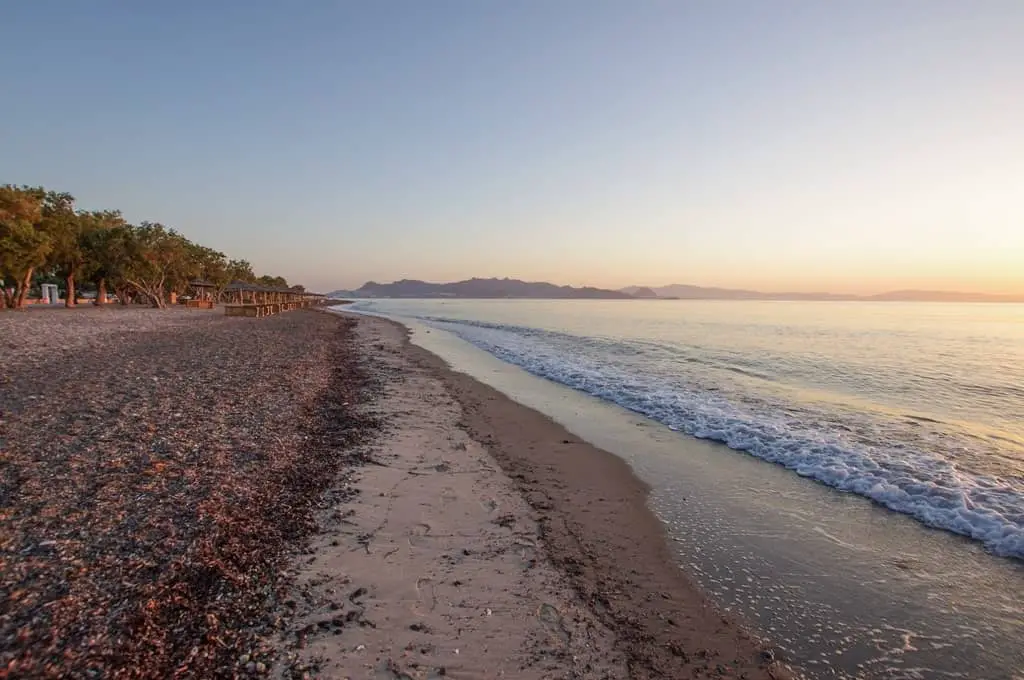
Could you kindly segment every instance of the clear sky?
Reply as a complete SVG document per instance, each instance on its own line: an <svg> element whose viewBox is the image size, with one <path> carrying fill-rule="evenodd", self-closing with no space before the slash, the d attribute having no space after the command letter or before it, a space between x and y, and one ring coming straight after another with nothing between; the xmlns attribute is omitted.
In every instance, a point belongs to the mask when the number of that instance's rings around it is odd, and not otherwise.
<svg viewBox="0 0 1024 680"><path fill-rule="evenodd" d="M6 3L0 22L0 56L5 67L0 97L0 182L30 183L73 192L84 208L122 208L129 220L157 220L269 272L324 290L404 277L443 280L492 275L606 286L679 283L782 289L866 292L909 287L1024 293L1024 0L675 0L251 1L231 0L156 2L34 0Z"/></svg>

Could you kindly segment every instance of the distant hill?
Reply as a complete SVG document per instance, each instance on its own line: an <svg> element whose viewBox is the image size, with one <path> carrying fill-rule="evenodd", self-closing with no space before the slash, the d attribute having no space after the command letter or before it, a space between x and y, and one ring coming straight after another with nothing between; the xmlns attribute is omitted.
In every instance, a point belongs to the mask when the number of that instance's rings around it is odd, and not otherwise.
<svg viewBox="0 0 1024 680"><path fill-rule="evenodd" d="M657 287L630 286L617 291L592 287L559 286L546 282L529 282L506 278L474 278L451 283L436 283L406 279L389 283L367 282L357 290L337 290L326 294L331 298L403 298L526 299L678 299L701 300L780 300L833 301L994 302L1024 302L1024 295L1018 296L940 291L902 290L867 296L818 292L804 293L794 292L770 293L750 290L675 284Z"/></svg>
<svg viewBox="0 0 1024 680"><path fill-rule="evenodd" d="M545 282L525 282L520 280L504 278L474 278L452 283L435 283L407 279L385 284L369 281L349 295L353 297L421 298L477 298L484 299L507 298L532 299L631 299L631 295L619 291L588 287L559 286Z"/></svg>
<svg viewBox="0 0 1024 680"><path fill-rule="evenodd" d="M732 289L681 284L673 284L654 288L631 286L620 291L638 297L651 297L645 294L650 291L660 298L734 300L799 300L822 301L925 301L948 302L1024 302L1024 296L995 295L976 293L907 290L890 292L868 296L863 296L817 292L805 293L790 292L770 293L740 289Z"/></svg>
<svg viewBox="0 0 1024 680"><path fill-rule="evenodd" d="M824 293L768 293L750 290L709 287L681 284L672 284L658 287L639 287L633 286L622 289L623 292L640 297L653 297L642 293L650 292L660 298L699 299L791 300L857 300L858 296Z"/></svg>
<svg viewBox="0 0 1024 680"><path fill-rule="evenodd" d="M630 287L629 289L625 289L621 292L625 292L630 295L637 298L657 298L658 296L656 292L650 288L646 287Z"/></svg>

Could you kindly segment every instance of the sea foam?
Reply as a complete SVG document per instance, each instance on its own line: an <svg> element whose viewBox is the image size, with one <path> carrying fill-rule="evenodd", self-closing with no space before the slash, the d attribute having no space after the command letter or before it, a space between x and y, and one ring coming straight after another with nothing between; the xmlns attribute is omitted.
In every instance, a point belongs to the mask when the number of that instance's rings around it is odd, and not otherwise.
<svg viewBox="0 0 1024 680"><path fill-rule="evenodd" d="M609 339L583 337L523 327L424 316L424 322L450 332L493 355L534 374L619 405L692 436L717 441L843 491L862 495L889 509L912 516L926 525L951 531L980 541L994 554L1024 559L1024 480L974 474L963 471L946 456L895 441L865 441L865 437L851 436L850 428L808 417L797 409L768 408L765 404L731 395L686 378L683 360L657 355L659 348ZM640 365L623 359L650 351L653 359Z"/></svg>

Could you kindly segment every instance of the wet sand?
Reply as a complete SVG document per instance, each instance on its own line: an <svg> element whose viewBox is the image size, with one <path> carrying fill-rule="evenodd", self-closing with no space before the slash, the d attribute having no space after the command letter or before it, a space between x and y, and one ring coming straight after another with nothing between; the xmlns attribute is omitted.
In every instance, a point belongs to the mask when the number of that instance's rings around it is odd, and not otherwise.
<svg viewBox="0 0 1024 680"><path fill-rule="evenodd" d="M723 617L676 567L659 524L646 508L648 490L620 459L583 442L544 416L445 366L436 356L409 344L405 329L388 321L306 310L263 319L226 318L215 311L118 309L48 310L0 315L0 329L18 361L6 362L0 375L0 677L559 678L782 678L789 674L735 619Z"/></svg>
<svg viewBox="0 0 1024 680"><path fill-rule="evenodd" d="M373 416L392 425L370 455L378 463L359 472L357 501L330 509L323 518L324 533L300 571L296 601L299 612L288 657L293 678L316 669L330 677L424 678L438 677L607 678L783 678L790 673L735 620L720 613L680 571L666 546L663 527L645 506L648 490L619 458L586 444L543 415L466 376L449 370L439 358L409 343L405 328L383 319L360 317L359 330L372 367L385 384Z"/></svg>
<svg viewBox="0 0 1024 680"><path fill-rule="evenodd" d="M677 564L723 609L733 612L772 640L776 658L801 664L801 675L818 678L1019 678L1022 667L1019 642L1023 623L1019 597L1021 572L1014 565L985 554L981 547L957 536L926 529L909 518L886 511L855 495L843 494L719 444L690 438L614 405L529 374L449 334L413 320L400 319L413 329L412 342L431 351L453 366L555 420L582 439L618 456L651 488L647 504L664 523Z"/></svg>

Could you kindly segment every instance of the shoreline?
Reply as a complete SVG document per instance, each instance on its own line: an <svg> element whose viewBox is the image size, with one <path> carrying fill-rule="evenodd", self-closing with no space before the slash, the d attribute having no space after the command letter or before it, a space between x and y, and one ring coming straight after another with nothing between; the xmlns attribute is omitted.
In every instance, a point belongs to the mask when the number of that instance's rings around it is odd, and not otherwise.
<svg viewBox="0 0 1024 680"><path fill-rule="evenodd" d="M401 350L413 363L435 375L462 408L458 426L486 448L533 510L546 556L566 579L579 599L615 636L615 648L625 656L629 678L717 677L782 678L793 676L764 644L753 637L736 618L719 611L679 567L670 550L663 525L647 506L648 488L619 457L588 444L548 418L467 375L450 369L441 358L410 342L408 327L389 319L337 312L341 316L358 317L360 325L384 324L401 332Z"/></svg>
<svg viewBox="0 0 1024 680"><path fill-rule="evenodd" d="M1 376L0 451L0 570L5 606L0 612L0 676L115 675L130 677L289 678L335 677L413 680L452 678L785 678L789 671L732 617L723 617L675 565L659 522L646 507L648 490L621 459L582 442L546 417L447 367L439 357L410 343L407 328L394 322L350 313L303 310L264 319L229 318L197 310L93 309L75 313L11 315L0 321L19 360ZM77 394L56 408L58 394Z"/></svg>
<svg viewBox="0 0 1024 680"><path fill-rule="evenodd" d="M1024 625L1020 600L1013 596L1021 586L1020 564L988 554L978 542L924 526L907 516L887 510L858 495L843 493L717 442L691 437L622 407L596 390L578 387L579 374L545 379L546 371L532 371L535 359L522 351L534 345L529 332L478 331L433 320L464 317L530 327L527 317L486 307L443 311L412 305L380 309L412 330L411 342L439 356L452 367L546 415L586 441L625 460L640 479L651 486L648 504L665 526L678 565L717 605L771 640L777 659L797 664L806 677L940 677L957 672L965 677L1014 678L1024 659L1018 641ZM587 365L574 363L571 346L564 346L563 360L586 376ZM551 365L550 348L538 340L536 361ZM578 322L573 331L583 344L586 331ZM554 320L533 308L551 329Z"/></svg>

